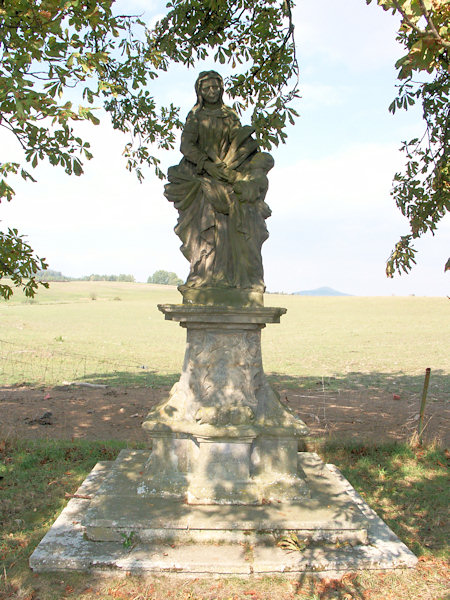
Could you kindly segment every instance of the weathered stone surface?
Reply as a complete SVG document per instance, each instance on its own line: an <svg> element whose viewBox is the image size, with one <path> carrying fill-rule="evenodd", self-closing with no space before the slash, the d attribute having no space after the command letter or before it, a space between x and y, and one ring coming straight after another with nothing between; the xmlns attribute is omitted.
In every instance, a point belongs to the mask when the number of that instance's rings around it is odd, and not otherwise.
<svg viewBox="0 0 450 600"><path fill-rule="evenodd" d="M220 306L253 307L264 306L264 296L263 291L257 291L245 289L231 288L218 288L210 287L194 288L182 285L179 289L183 297L183 302L188 305L201 305Z"/></svg>
<svg viewBox="0 0 450 600"><path fill-rule="evenodd" d="M126 532L134 531L138 540L154 539L218 541L234 539L244 542L250 534L257 536L260 543L267 537L271 543L284 532L292 531L313 540L331 540L340 539L354 543L367 543L367 526L360 512L355 510L328 471L321 468L322 463L314 453L299 453L299 462L304 479L309 474L307 485L311 492L311 497L303 497L296 502L282 502L267 495L263 504L240 503L191 506L184 502L174 494L157 494L158 488L152 488L154 482L142 478L147 452L123 450L107 475L92 501L83 523L89 538L101 541L119 541ZM240 480L223 472L221 484L225 489L228 485L235 495L249 492L242 477L242 490L237 489ZM294 476L277 482L286 489L296 488ZM212 485L208 480L202 480L204 486ZM201 484L194 478L195 485L200 489ZM329 503L333 496L333 505Z"/></svg>
<svg viewBox="0 0 450 600"><path fill-rule="evenodd" d="M202 576L236 574L249 576L276 573L295 576L305 572L343 572L360 569L385 569L413 567L418 560L386 525L367 505L334 466L322 464L318 456L307 452L299 458L307 476L316 482L307 508L303 505L301 519L296 505L269 504L255 507L221 506L216 505L193 507L179 502L177 511L171 503L146 498L149 508L138 534L139 520L131 506L125 521L117 523L110 532L112 541L97 542L85 538L88 510L100 496L96 496L111 469L111 463L99 463L74 495L94 497L70 500L60 516L30 557L30 566L36 572L79 570L104 571ZM278 535L296 532L300 539L307 538L317 541L302 552L287 553L276 546ZM116 467L115 486L121 485L118 480L120 470L124 485L129 485L129 494L122 502L122 512L137 486L139 477L127 477L124 463ZM135 531L136 543L127 549L122 542ZM134 457L136 468L146 460L137 453ZM217 527L215 543L209 543L213 526ZM171 529L178 531L175 543L168 535ZM336 512L330 516L329 507L333 504ZM100 530L107 531L103 523L98 523ZM339 542L339 547L333 546L333 542ZM92 520L88 527L95 527ZM368 538L363 537L366 529Z"/></svg>
<svg viewBox="0 0 450 600"><path fill-rule="evenodd" d="M145 476L158 496L176 495L184 497L190 503L261 503L266 497L287 500L308 496L308 491L297 465L298 438L307 434L308 429L281 401L269 384L263 370L261 351L261 330L267 322L278 322L285 309L277 308L243 308L172 305L160 305L160 309L168 319L176 320L187 329L186 352L180 381L172 388L168 399L150 411L143 425L153 440L153 450L145 467Z"/></svg>
<svg viewBox="0 0 450 600"><path fill-rule="evenodd" d="M263 304L264 283L261 248L268 235L265 221L272 213L264 200L268 187L267 174L274 164L272 155L258 150L258 141L253 137L254 129L248 126L242 127L235 111L223 103L223 80L218 72L209 71L200 73L195 85L197 102L188 115L182 134L180 149L184 157L178 166L169 167L165 195L180 214L175 231L182 242L181 251L190 263L190 271L186 283L179 287L185 303L209 305L259 306Z"/></svg>
<svg viewBox="0 0 450 600"><path fill-rule="evenodd" d="M265 319L279 319L280 309L213 311L205 311L203 307L193 307L188 311L168 305L159 307L166 314L166 318L176 318L187 328L186 352L180 380L172 389L168 400L151 411L142 427L152 433L166 430L211 438L252 437L263 434L267 435L284 433L299 436L306 435L308 430L305 425L280 403L279 398L268 383L263 370L261 351L261 329Z"/></svg>
<svg viewBox="0 0 450 600"><path fill-rule="evenodd" d="M224 306L193 306L177 304L162 304L157 306L160 311L164 313L166 320L173 320L184 324L191 323L200 326L207 322L223 324L224 323L238 324L245 325L249 323L257 323L263 325L267 323L279 323L281 316L287 312L287 309L280 307L253 307L250 309L240 307Z"/></svg>

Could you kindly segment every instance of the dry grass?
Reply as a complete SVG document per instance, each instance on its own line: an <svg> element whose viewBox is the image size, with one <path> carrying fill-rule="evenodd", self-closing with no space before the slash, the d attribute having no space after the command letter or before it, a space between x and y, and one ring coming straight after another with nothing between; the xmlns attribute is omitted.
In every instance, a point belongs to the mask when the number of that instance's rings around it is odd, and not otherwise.
<svg viewBox="0 0 450 600"><path fill-rule="evenodd" d="M179 303L181 298L175 287L130 283L101 282L66 282L52 284L50 290L42 290L33 304L22 302L19 295L12 303L0 302L0 316L3 325L0 342L0 378L3 384L31 383L53 385L65 380L83 379L115 385L166 385L176 382L181 368L185 347L185 332L175 323L167 322L157 308L157 303ZM448 318L448 300L444 298L399 297L379 298L342 297L317 298L266 294L266 306L286 306L288 311L279 324L264 328L262 339L265 370L283 385L310 386L321 380L327 386L349 389L395 389L397 393L420 394L426 366L432 368L428 400L449 398L450 382L450 345L445 323ZM15 346L2 345L1 340L12 342ZM94 293L97 301L90 299Z"/></svg>

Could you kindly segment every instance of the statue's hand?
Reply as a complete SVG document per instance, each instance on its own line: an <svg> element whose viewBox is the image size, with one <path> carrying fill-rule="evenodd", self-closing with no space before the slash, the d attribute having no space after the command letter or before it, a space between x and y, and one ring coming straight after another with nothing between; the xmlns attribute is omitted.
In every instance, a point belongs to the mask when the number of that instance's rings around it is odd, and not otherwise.
<svg viewBox="0 0 450 600"><path fill-rule="evenodd" d="M208 160L204 164L204 170L214 179L225 182L229 182L229 177L226 169L224 163L214 163Z"/></svg>

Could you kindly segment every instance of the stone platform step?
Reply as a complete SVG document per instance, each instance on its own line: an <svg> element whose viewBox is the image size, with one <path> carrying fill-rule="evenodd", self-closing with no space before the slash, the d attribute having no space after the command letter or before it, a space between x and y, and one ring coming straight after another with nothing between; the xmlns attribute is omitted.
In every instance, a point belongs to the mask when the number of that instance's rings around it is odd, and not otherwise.
<svg viewBox="0 0 450 600"><path fill-rule="evenodd" d="M365 517L340 488L335 478L314 453L299 453L299 463L311 495L298 502L285 502L267 501L261 505L225 505L221 504L191 505L184 503L181 499L153 497L147 485L143 485L142 476L149 451L123 450L109 471L93 498L82 524L89 539L95 541L121 541L129 535L140 541L199 542L238 542L273 546L282 536L296 534L299 538L311 541L323 541L336 543L367 544L367 523Z"/></svg>
<svg viewBox="0 0 450 600"><path fill-rule="evenodd" d="M277 535L286 532L286 525L292 526L288 533L296 532L314 539L314 530L303 527L305 522L295 522L295 515L300 507L293 505L245 507L258 512L235 513L235 524L249 528L234 528L230 508L243 511L243 507L213 506L194 507L183 505L184 514L172 515L172 520L165 521L163 513L152 515L152 526L160 524L167 539L151 538L159 528L146 525L137 533L138 519L122 529L120 522L102 523L94 518L100 519L96 495L113 467L111 462L98 463L30 557L30 567L37 572L68 571L121 571L139 574L178 574L186 576L203 576L235 574L243 575L288 574L292 576L306 572L334 572L362 569L384 569L413 567L418 560L386 525L367 505L333 465L324 465L314 453L304 453L301 458L303 468L309 479L314 476L316 483L311 500L321 501L324 512L336 501L355 515L348 520L355 526L345 530L347 535L367 535L367 543L341 541L342 527L327 530L329 537L326 543L313 542L302 551L286 552L277 546ZM173 525L187 524L190 513L191 523L198 524L203 510L204 524L210 519L231 529L196 529L200 536L202 531L214 531L218 539L214 542L188 542L178 528L178 540L170 542L167 535ZM87 538L87 529L107 525L104 531L117 532L120 541L93 541ZM324 523L322 516L315 514L310 505L309 525ZM257 529L264 523L278 526L276 530ZM147 529L152 532L148 539L138 539ZM219 538L225 531L231 535L229 541ZM259 520L254 523L246 519L255 514ZM172 508L169 502L164 505L170 515ZM131 496L122 495L123 502L127 502ZM89 511L95 506L97 513Z"/></svg>

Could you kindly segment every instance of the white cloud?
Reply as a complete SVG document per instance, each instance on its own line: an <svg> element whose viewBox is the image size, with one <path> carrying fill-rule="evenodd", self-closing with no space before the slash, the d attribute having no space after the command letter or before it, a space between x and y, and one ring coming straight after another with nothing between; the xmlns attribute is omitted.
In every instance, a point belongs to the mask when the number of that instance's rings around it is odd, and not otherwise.
<svg viewBox="0 0 450 600"><path fill-rule="evenodd" d="M283 214L304 214L311 216L323 211L332 216L340 215L343 211L352 210L361 214L374 212L382 204L390 203L389 194L394 171L401 166L401 158L396 148L391 145L369 144L356 144L334 154L326 155L316 159L302 159L288 167L281 167L274 169L271 179L270 198L274 197L273 203L277 205L277 210Z"/></svg>
<svg viewBox="0 0 450 600"><path fill-rule="evenodd" d="M399 58L401 50L395 39L398 17L384 11L374 3L368 6L360 0L347 0L340 2L333 0L323 0L319 3L314 1L300 0L294 11L295 32L300 57L320 57L332 66L344 62L349 69L357 71L391 65L394 57Z"/></svg>
<svg viewBox="0 0 450 600"><path fill-rule="evenodd" d="M350 293L365 295L410 293L436 295L446 294L447 279L442 270L445 235L449 233L449 223L441 225L436 239L427 238L418 244L421 249L421 266L415 268L412 275L387 281L384 274L384 264L393 244L407 229L405 221L395 207L389 194L393 172L402 162L393 144L356 144L341 151L315 159L302 159L288 167L278 166L270 174L268 201L274 213L268 221L270 237L263 250L268 290L289 292L328 285ZM140 185L133 174L126 172L120 153L124 137L105 126L91 130L91 137L96 158L86 165L86 174L79 178L65 176L59 169L48 167L39 169L39 184L17 183L17 198L10 204L2 205L3 224L18 225L39 253L48 259L51 267L74 277L96 272L106 273L131 272L141 281L160 268L173 271L184 277L187 273L187 263L179 251L180 243L173 230L177 217L176 212L163 195L163 183L151 175ZM176 163L180 157L178 151L167 155L165 163Z"/></svg>
<svg viewBox="0 0 450 600"><path fill-rule="evenodd" d="M114 5L114 14L140 14L144 12L147 14L157 11L159 12L165 3L158 0L115 0Z"/></svg>
<svg viewBox="0 0 450 600"><path fill-rule="evenodd" d="M93 272L132 272L145 279L157 268L170 268L170 261L163 257L178 254L178 241L173 231L177 213L163 195L163 183L150 172L143 184L139 184L135 175L125 171L125 162L121 154L125 136L113 131L106 123L100 127L85 127L82 134L91 141L95 158L85 164L85 173L82 177L66 176L62 169L43 164L36 171L37 183L24 182L18 178L15 183L16 195L12 203L2 203L2 226L17 226L21 232L27 234L28 240L38 253L49 260L51 268L61 270L70 275L81 275ZM182 258L176 261L181 272L186 267ZM179 161L179 156L172 156L171 162Z"/></svg>
<svg viewBox="0 0 450 600"><path fill-rule="evenodd" d="M402 217L390 195L393 172L402 165L402 158L392 145L359 144L334 154L316 159L299 160L291 166L274 169L267 199L274 213L268 224L271 236L264 250L267 289L290 292L327 285L357 295L403 294L444 295L448 290L448 276L443 273L443 264L446 258L446 239L450 233L450 218L443 221L435 238L429 236L415 244L419 251L418 264L409 275L387 280L384 271L386 261L395 242L408 231L407 221Z"/></svg>

